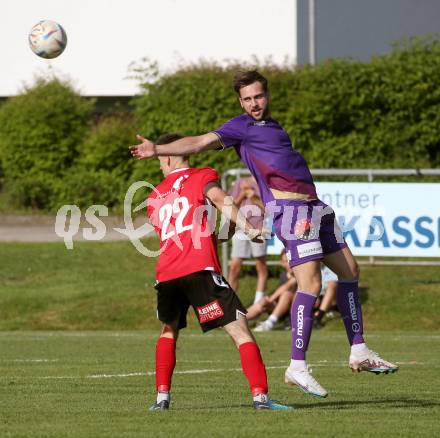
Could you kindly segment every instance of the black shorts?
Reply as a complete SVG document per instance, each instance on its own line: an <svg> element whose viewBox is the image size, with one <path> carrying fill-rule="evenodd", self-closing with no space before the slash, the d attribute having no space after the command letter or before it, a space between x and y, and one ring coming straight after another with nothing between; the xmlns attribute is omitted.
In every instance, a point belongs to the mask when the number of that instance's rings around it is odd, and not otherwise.
<svg viewBox="0 0 440 438"><path fill-rule="evenodd" d="M156 284L158 318L161 322L170 324L178 322L178 329L186 328L187 324L186 317L189 306L193 307L203 332L223 326L235 320L241 315L245 315L247 311L233 290L221 275L212 271L200 271L178 278Z"/></svg>

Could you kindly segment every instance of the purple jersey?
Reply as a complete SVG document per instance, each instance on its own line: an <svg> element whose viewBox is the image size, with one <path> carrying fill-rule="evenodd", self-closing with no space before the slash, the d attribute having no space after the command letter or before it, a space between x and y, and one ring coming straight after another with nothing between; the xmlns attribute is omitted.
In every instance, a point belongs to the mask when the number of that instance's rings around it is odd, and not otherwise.
<svg viewBox="0 0 440 438"><path fill-rule="evenodd" d="M257 181L264 204L274 200L307 200L317 199L316 191L311 173L305 160L300 153L294 150L289 136L275 120L269 117L260 121L255 120L247 114L243 114L230 120L214 131L218 136L224 148L234 147L242 162L246 165Z"/></svg>

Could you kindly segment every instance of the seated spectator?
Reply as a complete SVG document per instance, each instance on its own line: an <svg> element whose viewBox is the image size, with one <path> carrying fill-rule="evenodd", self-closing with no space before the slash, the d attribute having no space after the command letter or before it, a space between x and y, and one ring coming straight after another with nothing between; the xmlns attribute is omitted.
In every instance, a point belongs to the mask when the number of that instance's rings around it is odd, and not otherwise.
<svg viewBox="0 0 440 438"><path fill-rule="evenodd" d="M285 252L284 250L281 255L281 265L284 268L280 275L279 281L279 285L275 292L269 296L265 296L248 308L247 319L249 320L254 319L264 313L268 313L269 317L264 321L260 322L253 331L260 332L272 330L276 323L287 314L289 314L290 309L297 287L297 282L290 270Z"/></svg>
<svg viewBox="0 0 440 438"><path fill-rule="evenodd" d="M265 294L268 272L266 261L266 256L267 248L266 241L259 243L250 241L243 232L237 231L232 238L232 242L231 259L229 271L228 282L235 291L238 292L239 280L243 259L249 259L254 258L257 275L257 282L254 303L257 303ZM260 195L258 185L253 177L246 177L237 180L228 192L233 198L235 204L247 218L249 222L254 228L259 229L263 228L264 207Z"/></svg>

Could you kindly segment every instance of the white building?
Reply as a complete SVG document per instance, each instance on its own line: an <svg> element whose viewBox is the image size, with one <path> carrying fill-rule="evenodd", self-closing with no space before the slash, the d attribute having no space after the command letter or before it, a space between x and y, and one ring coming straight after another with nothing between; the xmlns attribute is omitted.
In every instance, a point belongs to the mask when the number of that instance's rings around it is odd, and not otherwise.
<svg viewBox="0 0 440 438"><path fill-rule="evenodd" d="M288 62L303 64L310 60L310 21L314 22L315 60L345 56L365 60L374 54L381 54L390 50L392 42L404 37L440 32L440 2L435 0L207 0L41 0L34 2L27 0L2 0L0 6L2 51L0 77L0 98L17 94L25 83L32 83L34 75L57 74L71 79L84 96L130 96L138 92L137 82L129 77L129 65L145 57L158 62L163 70L171 71L183 64L194 63L201 59L220 62L230 59L249 62L255 55L261 60L270 57L276 63ZM60 57L51 61L38 58L28 47L27 35L32 25L42 19L51 19L63 25L68 35L68 47ZM315 14L311 18L309 5L314 5Z"/></svg>
<svg viewBox="0 0 440 438"><path fill-rule="evenodd" d="M10 96L18 93L24 82L31 83L35 74L45 75L54 73L72 79L83 95L103 96L134 95L138 90L136 81L127 79L129 65L145 57L158 61L163 70L172 70L183 64L195 62L201 59L220 61L228 59L251 60L253 55L261 59L271 57L276 62L282 62L287 56L293 63L296 58L296 0L180 0L41 0L37 2L26 0L3 0L0 6L2 25L0 29L1 41L8 43L2 47L1 67L0 96ZM58 21L65 29L68 36L68 44L64 54L53 60L39 59L28 47L27 35L32 25L42 19Z"/></svg>

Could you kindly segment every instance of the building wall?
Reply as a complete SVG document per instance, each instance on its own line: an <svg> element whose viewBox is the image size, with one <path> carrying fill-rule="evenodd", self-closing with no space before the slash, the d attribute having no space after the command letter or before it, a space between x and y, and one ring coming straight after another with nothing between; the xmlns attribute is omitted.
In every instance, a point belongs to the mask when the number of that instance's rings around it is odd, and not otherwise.
<svg viewBox="0 0 440 438"><path fill-rule="evenodd" d="M27 0L3 1L0 10L1 21L0 34L3 42L1 64L0 96L16 95L24 81L30 84L35 74L46 75L56 74L71 78L84 95L132 95L138 91L136 81L127 79L129 64L145 57L159 62L163 70L173 70L180 65L197 62L200 58L220 62L229 59L249 61L254 55L261 59L271 56L275 62L282 62L286 56L296 61L296 0L220 0L40 0L34 3ZM65 27L68 37L68 44L64 53L57 59L49 61L38 58L28 47L27 36L32 25L42 19L56 20Z"/></svg>
<svg viewBox="0 0 440 438"><path fill-rule="evenodd" d="M361 60L368 60L372 55L385 53L389 51L392 43L405 37L427 35L431 33L440 33L440 0L315 0L316 20L316 61L339 57L350 57ZM308 37L308 8L309 0L297 0L298 63L303 64L309 62Z"/></svg>

